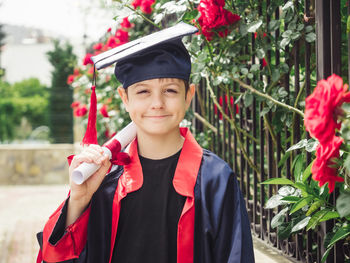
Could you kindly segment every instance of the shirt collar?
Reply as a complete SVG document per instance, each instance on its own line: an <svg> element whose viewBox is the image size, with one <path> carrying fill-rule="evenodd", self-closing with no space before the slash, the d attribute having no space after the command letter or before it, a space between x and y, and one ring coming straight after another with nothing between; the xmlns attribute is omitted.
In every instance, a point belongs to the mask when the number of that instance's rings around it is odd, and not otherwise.
<svg viewBox="0 0 350 263"><path fill-rule="evenodd" d="M187 128L180 128L180 133L185 139L182 150L180 154L178 164L176 168L173 181L173 185L177 193L184 196L194 197L194 189L203 154L203 151L191 133ZM138 190L143 185L143 176L137 148L137 139L135 138L132 142L129 149L129 153L131 160L130 164L124 166L124 172L120 178L124 190L128 193Z"/></svg>

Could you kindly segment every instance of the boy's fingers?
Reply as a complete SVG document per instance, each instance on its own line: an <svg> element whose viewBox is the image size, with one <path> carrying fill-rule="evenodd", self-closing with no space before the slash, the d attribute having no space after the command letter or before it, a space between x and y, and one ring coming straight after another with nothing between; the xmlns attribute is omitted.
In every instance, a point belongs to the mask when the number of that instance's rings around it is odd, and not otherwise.
<svg viewBox="0 0 350 263"><path fill-rule="evenodd" d="M104 151L103 150L101 146L95 144L91 144L87 149L92 149L101 154L103 154Z"/></svg>

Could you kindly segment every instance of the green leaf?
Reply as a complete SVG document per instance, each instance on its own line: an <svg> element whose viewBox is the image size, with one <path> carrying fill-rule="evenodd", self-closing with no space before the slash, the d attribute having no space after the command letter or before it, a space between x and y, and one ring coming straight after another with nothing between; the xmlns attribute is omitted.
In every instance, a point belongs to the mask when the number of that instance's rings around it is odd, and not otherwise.
<svg viewBox="0 0 350 263"><path fill-rule="evenodd" d="M305 183L311 174L311 169L314 162L313 160L307 167L304 171L302 177L302 182L304 182Z"/></svg>
<svg viewBox="0 0 350 263"><path fill-rule="evenodd" d="M289 46L289 44L291 40L290 38L283 38L281 42L280 43L281 48L285 48L288 44Z"/></svg>
<svg viewBox="0 0 350 263"><path fill-rule="evenodd" d="M272 73L272 81L275 82L280 78L280 73L278 69L274 69ZM280 92L279 93L280 95Z"/></svg>
<svg viewBox="0 0 350 263"><path fill-rule="evenodd" d="M247 68L243 67L244 68L240 68L242 69L240 70L243 75L249 74L247 73L249 72Z"/></svg>
<svg viewBox="0 0 350 263"><path fill-rule="evenodd" d="M338 214L339 212L340 217L345 217L350 215L350 194L346 193L341 193L337 199L336 202L336 207Z"/></svg>
<svg viewBox="0 0 350 263"><path fill-rule="evenodd" d="M286 161L290 156L291 154L291 152L286 152L283 156L281 160L279 161L278 165L279 169Z"/></svg>
<svg viewBox="0 0 350 263"><path fill-rule="evenodd" d="M311 33L307 33L305 37L305 40L310 43L315 41L316 39L316 34L313 32L309 32Z"/></svg>
<svg viewBox="0 0 350 263"><path fill-rule="evenodd" d="M260 64L253 64L250 69L251 72L256 72L260 70Z"/></svg>
<svg viewBox="0 0 350 263"><path fill-rule="evenodd" d="M306 145L305 146L305 150L309 152L314 152L316 149L319 143L319 141L318 140L311 138L313 139L310 139L308 140Z"/></svg>
<svg viewBox="0 0 350 263"><path fill-rule="evenodd" d="M350 16L348 16L347 21L347 32L349 35L350 31Z"/></svg>
<svg viewBox="0 0 350 263"><path fill-rule="evenodd" d="M249 107L253 102L253 98L254 98L252 94L250 92L246 92L244 95L244 103L245 107Z"/></svg>
<svg viewBox="0 0 350 263"><path fill-rule="evenodd" d="M332 247L331 247L327 249L323 255L321 261L321 263L324 263L326 260L329 254L332 249Z"/></svg>
<svg viewBox="0 0 350 263"><path fill-rule="evenodd" d="M292 196L286 196L284 197L280 200L285 201L286 201L290 203L294 203L298 202L301 198L302 197Z"/></svg>
<svg viewBox="0 0 350 263"><path fill-rule="evenodd" d="M293 1L288 1L282 8L283 11L285 11L290 8L291 8L295 7L293 5Z"/></svg>
<svg viewBox="0 0 350 263"><path fill-rule="evenodd" d="M338 230L333 237L330 242L327 248L331 247L332 246L337 242L342 239L345 239L349 234L350 236L350 231L349 227L342 227L338 229Z"/></svg>
<svg viewBox="0 0 350 263"><path fill-rule="evenodd" d="M198 19L200 14L198 10L196 9L193 10L189 12L186 12L182 18L182 20L186 22L191 21L194 19Z"/></svg>
<svg viewBox="0 0 350 263"><path fill-rule="evenodd" d="M280 20L274 20L270 21L270 22L268 26L268 30L270 31L274 31L278 29L280 25Z"/></svg>
<svg viewBox="0 0 350 263"><path fill-rule="evenodd" d="M259 59L263 59L265 57L265 53L264 49L258 49L257 52L257 56Z"/></svg>
<svg viewBox="0 0 350 263"><path fill-rule="evenodd" d="M321 218L320 221L321 222L323 222L331 219L340 218L340 216L338 212L334 211L328 211L328 213Z"/></svg>
<svg viewBox="0 0 350 263"><path fill-rule="evenodd" d="M267 209L271 209L283 204L285 204L285 202L281 201L282 198L283 197L277 194L275 195L274 195L266 202L265 207Z"/></svg>
<svg viewBox="0 0 350 263"><path fill-rule="evenodd" d="M278 67L282 74L283 73L288 73L289 71L289 67L287 63L281 63Z"/></svg>
<svg viewBox="0 0 350 263"><path fill-rule="evenodd" d="M284 98L288 96L290 94L284 89L286 88L282 87L278 90L278 94L280 98ZM278 71L278 78L276 75L275 77L277 77L276 81L280 78L280 74L278 70L276 70L274 71ZM274 82L273 78L274 79L274 72L272 75L272 79Z"/></svg>
<svg viewBox="0 0 350 263"><path fill-rule="evenodd" d="M264 107L262 111L260 113L260 117L264 116L266 114L270 111L270 108L268 107Z"/></svg>
<svg viewBox="0 0 350 263"><path fill-rule="evenodd" d="M350 171L350 154L348 154L344 162L344 166L349 173Z"/></svg>
<svg viewBox="0 0 350 263"><path fill-rule="evenodd" d="M313 31L313 27L310 25L309 25L305 28L305 32L308 33L312 31Z"/></svg>
<svg viewBox="0 0 350 263"><path fill-rule="evenodd" d="M293 227L291 231L292 233L295 232L296 232L302 229L307 226L309 221L310 221L311 217L307 217L305 218L300 221Z"/></svg>
<svg viewBox="0 0 350 263"><path fill-rule="evenodd" d="M261 183L262 184L269 184L286 185L294 185L294 182L286 178L272 178L270 179L269 179Z"/></svg>
<svg viewBox="0 0 350 263"><path fill-rule="evenodd" d="M303 183L299 182L295 182L293 186L303 191L307 192L307 185Z"/></svg>
<svg viewBox="0 0 350 263"><path fill-rule="evenodd" d="M307 231L311 229L314 229L320 221L329 211L330 210L325 209L323 210L321 210L315 213L311 218L307 226Z"/></svg>
<svg viewBox="0 0 350 263"><path fill-rule="evenodd" d="M309 209L306 214L306 216L309 216L314 212L320 207L324 204L324 200L318 200L314 202Z"/></svg>
<svg viewBox="0 0 350 263"><path fill-rule="evenodd" d="M260 20L255 22L254 22L248 25L248 27L247 31L251 33L253 33L257 31L260 27L262 24L262 20Z"/></svg>
<svg viewBox="0 0 350 263"><path fill-rule="evenodd" d="M302 173L303 165L304 159L303 161L303 156L299 154L295 159L294 166L295 167L291 167L294 169L294 178L296 182L302 182Z"/></svg>
<svg viewBox="0 0 350 263"><path fill-rule="evenodd" d="M312 199L311 195L301 199L293 205L290 211L290 215L296 212L308 204Z"/></svg>
<svg viewBox="0 0 350 263"><path fill-rule="evenodd" d="M288 212L288 207L287 207L283 209L280 212L272 218L271 223L271 227L274 228L275 228L281 225L284 221L286 217L286 215L285 217L287 210Z"/></svg>
<svg viewBox="0 0 350 263"><path fill-rule="evenodd" d="M292 35L293 31L291 30L286 30L282 35L283 38L288 38Z"/></svg>
<svg viewBox="0 0 350 263"><path fill-rule="evenodd" d="M298 149L304 148L307 144L308 140L307 142L307 139L304 139L302 140L297 143L293 145L289 148L288 148L286 152L287 152Z"/></svg>
<svg viewBox="0 0 350 263"><path fill-rule="evenodd" d="M297 30L300 31L304 29L304 24L300 24L297 26Z"/></svg>
<svg viewBox="0 0 350 263"><path fill-rule="evenodd" d="M279 239L282 240L283 240L289 237L290 236L292 227L291 224L286 224L288 225L283 225L279 226L277 234Z"/></svg>
<svg viewBox="0 0 350 263"><path fill-rule="evenodd" d="M286 186L282 186L278 191L278 195L279 194L282 196L289 196L294 194L296 189L294 187L287 185Z"/></svg>

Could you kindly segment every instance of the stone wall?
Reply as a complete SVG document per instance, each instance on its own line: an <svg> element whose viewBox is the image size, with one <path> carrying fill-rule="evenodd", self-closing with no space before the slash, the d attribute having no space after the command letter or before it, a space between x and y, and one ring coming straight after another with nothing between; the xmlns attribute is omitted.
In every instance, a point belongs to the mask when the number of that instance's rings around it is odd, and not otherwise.
<svg viewBox="0 0 350 263"><path fill-rule="evenodd" d="M63 184L68 183L68 165L66 157L74 153L74 149L79 147L76 147L72 144L59 144L37 145L9 145L0 145L0 185L14 185L37 184Z"/></svg>

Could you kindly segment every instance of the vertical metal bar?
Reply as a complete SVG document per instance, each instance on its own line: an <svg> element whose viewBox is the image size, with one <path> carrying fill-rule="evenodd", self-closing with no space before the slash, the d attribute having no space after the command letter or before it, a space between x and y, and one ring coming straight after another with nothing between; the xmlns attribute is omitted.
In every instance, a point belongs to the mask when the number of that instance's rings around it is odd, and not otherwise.
<svg viewBox="0 0 350 263"><path fill-rule="evenodd" d="M264 121L262 116L260 116L259 119L259 132L260 154L259 159L260 163L260 175L261 173L260 182L261 182L265 181L264 162L265 158L264 150L265 152L264 143ZM265 185L260 184L260 202L259 206L260 216L260 237L263 241L265 239L266 223L265 211L264 207L265 201ZM263 1L259 0L258 12L260 16L261 16L263 12L262 9L263 5ZM261 113L263 109L263 105L261 102L260 104L260 111ZM261 76L258 77L262 80Z"/></svg>
<svg viewBox="0 0 350 263"><path fill-rule="evenodd" d="M277 177L281 177L281 168L278 167L279 162L281 158L281 133L279 132L276 136L277 143L276 148L276 166L275 164L276 169L276 173ZM275 56L276 64L276 66L277 68L280 63L280 53L279 49L276 49ZM278 41L280 34L280 32L279 27L275 32L275 44L277 47L277 39ZM275 20L279 20L279 13L280 11L278 6L275 11ZM280 249L280 241L278 237L278 235L276 235L276 244L278 249ZM281 208L279 206L278 208L278 212L280 212Z"/></svg>
<svg viewBox="0 0 350 263"><path fill-rule="evenodd" d="M331 35L330 28L330 1L315 0L316 24L316 53L317 75L317 80L324 79L328 77L331 73L332 68L331 65L331 41L329 36ZM325 234L332 230L333 224L330 222L322 223L320 228L321 230L321 253L323 256L325 249L323 245L323 241ZM326 261L328 263L334 263L334 249L332 249Z"/></svg>
<svg viewBox="0 0 350 263"><path fill-rule="evenodd" d="M340 0L330 0L330 11L331 33L331 68L332 66L331 72L341 76L341 21L340 4ZM343 241L340 241L335 244L334 249L334 262L339 263L343 263L345 260L343 254L344 254L343 249ZM333 205L336 205L336 200L339 195L339 191L340 190L336 189L333 194ZM336 222L333 219L333 226Z"/></svg>
<svg viewBox="0 0 350 263"><path fill-rule="evenodd" d="M311 92L311 83L310 79L311 73L310 68L311 48L311 44L305 40L304 39L305 51L305 92L307 97ZM306 263L310 263L314 262L313 254L313 250L312 246L313 242L312 232L308 230L307 234L306 247ZM310 0L305 0L304 3L304 10L306 17L310 18ZM311 162L311 153L307 152L306 155L306 162L308 166ZM308 19L306 22L305 20L305 27L309 25ZM307 139L310 139L310 136L308 132L307 135Z"/></svg>

